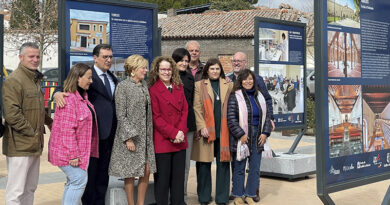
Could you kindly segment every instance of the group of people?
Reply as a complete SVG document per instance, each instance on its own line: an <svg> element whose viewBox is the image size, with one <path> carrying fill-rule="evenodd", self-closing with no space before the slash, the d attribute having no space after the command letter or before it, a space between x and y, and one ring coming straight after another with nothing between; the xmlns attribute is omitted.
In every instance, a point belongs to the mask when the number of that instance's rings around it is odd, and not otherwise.
<svg viewBox="0 0 390 205"><path fill-rule="evenodd" d="M135 178L138 178L137 204L144 204L150 174L154 174L154 186L156 205L182 205L187 203L187 184L190 167L190 159L196 161L197 191L199 204L209 204L212 200L211 164L216 157L216 188L215 203L220 204L228 204L231 198L235 204L253 204L259 200L260 165L263 147L274 128L272 105L272 99L267 90L262 78L246 68L247 58L243 52L237 52L233 57L234 73L230 76L225 76L221 62L215 58L210 58L204 66L200 61L200 47L197 41L189 41L185 47L174 50L171 57L164 56L156 57L148 70L148 60L137 54L128 57L125 61L124 66L127 78L120 83L110 71L114 51L109 44L98 44L93 51L94 65L90 67L82 63L75 64L70 70L62 88L58 87L53 95L57 105L53 121L44 111L41 83L42 75L37 69L39 62L39 48L33 43L23 43L19 53L20 65L4 82L3 89L4 114L6 126L3 143L3 151L7 158L8 172L9 176L6 191L6 204L33 204L33 194L36 189L39 175L39 157L42 152L43 143L44 123L51 129L49 144L49 162L61 169L67 177L62 202L64 204L104 204L109 176L123 177L128 204L135 204L134 195ZM245 185L245 175L247 162L249 169L248 179ZM233 186L230 194L230 179ZM233 176L230 178L230 166Z"/></svg>

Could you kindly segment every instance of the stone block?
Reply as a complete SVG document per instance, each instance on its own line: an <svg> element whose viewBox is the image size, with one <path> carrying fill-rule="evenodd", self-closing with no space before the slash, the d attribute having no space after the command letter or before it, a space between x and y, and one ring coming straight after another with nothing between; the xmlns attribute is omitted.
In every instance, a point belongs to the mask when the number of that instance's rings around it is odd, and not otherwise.
<svg viewBox="0 0 390 205"><path fill-rule="evenodd" d="M273 176L285 178L292 179L303 177L316 173L316 159L314 154L287 154L278 152L280 153L276 153L277 157L267 158L263 157L261 161L261 168L260 166L261 175L266 176Z"/></svg>

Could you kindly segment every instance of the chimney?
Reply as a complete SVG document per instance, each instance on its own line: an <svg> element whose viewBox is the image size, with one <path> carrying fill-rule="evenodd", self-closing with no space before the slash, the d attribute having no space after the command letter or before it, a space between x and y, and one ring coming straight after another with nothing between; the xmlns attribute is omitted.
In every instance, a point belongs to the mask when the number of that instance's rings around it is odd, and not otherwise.
<svg viewBox="0 0 390 205"><path fill-rule="evenodd" d="M172 17L177 15L176 10L177 9L171 8L167 10L167 15L168 17Z"/></svg>

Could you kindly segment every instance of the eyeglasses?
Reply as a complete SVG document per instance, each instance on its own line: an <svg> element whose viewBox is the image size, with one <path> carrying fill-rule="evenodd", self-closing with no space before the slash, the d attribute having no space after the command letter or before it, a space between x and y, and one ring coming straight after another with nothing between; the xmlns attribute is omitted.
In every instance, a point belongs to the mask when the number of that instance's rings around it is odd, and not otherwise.
<svg viewBox="0 0 390 205"><path fill-rule="evenodd" d="M112 59L114 57L111 55L104 55L101 57L105 60L108 58Z"/></svg>
<svg viewBox="0 0 390 205"><path fill-rule="evenodd" d="M160 69L158 70L162 73L171 73L172 71L172 69Z"/></svg>
<svg viewBox="0 0 390 205"><path fill-rule="evenodd" d="M232 60L233 63L242 63L246 62L246 60Z"/></svg>

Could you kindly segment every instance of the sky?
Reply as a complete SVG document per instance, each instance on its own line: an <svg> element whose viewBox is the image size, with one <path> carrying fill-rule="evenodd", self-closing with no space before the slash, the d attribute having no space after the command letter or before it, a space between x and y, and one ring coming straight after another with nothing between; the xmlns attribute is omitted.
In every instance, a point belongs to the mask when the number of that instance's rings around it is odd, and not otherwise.
<svg viewBox="0 0 390 205"><path fill-rule="evenodd" d="M70 9L70 19L75 18L75 19L86 20L99 21L103 21L108 22L107 27L107 33L109 33L109 19L110 15L109 13L101 12L88 11L84 10Z"/></svg>
<svg viewBox="0 0 390 205"><path fill-rule="evenodd" d="M337 3L344 6L344 5L348 5L347 6L355 11L356 11L356 8L353 2L353 0L336 0L336 4Z"/></svg>
<svg viewBox="0 0 390 205"><path fill-rule="evenodd" d="M265 6L271 8L278 8L281 3L285 3L290 5L295 8L302 11L310 13L313 13L314 9L314 0L258 0L258 4L257 2L256 6ZM348 1L351 1L352 3L352 0L348 0ZM343 0L343 1L347 1L347 0Z"/></svg>

